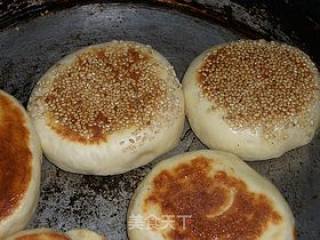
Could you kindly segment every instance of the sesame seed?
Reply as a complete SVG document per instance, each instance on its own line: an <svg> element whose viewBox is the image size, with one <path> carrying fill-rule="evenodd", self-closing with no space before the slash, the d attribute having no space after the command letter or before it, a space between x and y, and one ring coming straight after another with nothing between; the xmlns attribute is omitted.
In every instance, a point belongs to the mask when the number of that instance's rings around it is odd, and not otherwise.
<svg viewBox="0 0 320 240"><path fill-rule="evenodd" d="M274 128L276 124L292 121L298 117L296 116L306 115L307 110L319 99L319 74L314 64L307 55L298 49L284 44L274 42L245 40L240 40L217 48L208 53L204 59L202 64L198 70L198 75L197 79L203 96L210 100L213 105L213 109L219 109L225 111L225 117L230 125L236 128L249 128L262 127L265 131L269 128Z"/></svg>
<svg viewBox="0 0 320 240"><path fill-rule="evenodd" d="M69 65L60 65L55 72L53 79L47 82L43 82L41 88L48 88L40 99L46 107L46 111L53 119L64 127L79 135L90 139L111 134L116 131L133 127L141 129L146 127L161 117L163 112L177 108L177 101L172 101L174 93L171 88L177 89L181 87L169 82L177 79L173 70L167 70L167 66L154 57L153 53L149 48L145 48L140 45L128 42L119 42L115 41L110 45L103 47L94 47L81 53ZM161 79L163 70L168 73L169 79ZM128 140L133 143L133 139Z"/></svg>

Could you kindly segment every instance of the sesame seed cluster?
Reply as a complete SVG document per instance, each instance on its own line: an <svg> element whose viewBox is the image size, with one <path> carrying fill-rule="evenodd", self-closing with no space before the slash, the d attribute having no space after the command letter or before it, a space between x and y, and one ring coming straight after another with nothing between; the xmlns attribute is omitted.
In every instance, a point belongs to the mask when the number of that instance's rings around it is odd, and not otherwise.
<svg viewBox="0 0 320 240"><path fill-rule="evenodd" d="M294 120L298 116L307 114L315 100L319 100L318 74L317 69L309 58L304 53L297 49L283 44L273 42L245 40L241 40L215 49L206 56L202 64L198 70L198 82L204 96L212 102L214 109L220 109L224 111L226 120L235 128L260 127L266 130L273 128L278 124L299 124Z"/></svg>
<svg viewBox="0 0 320 240"><path fill-rule="evenodd" d="M65 128L76 134L89 139L93 139L103 137L116 131L133 127L140 129L149 126L158 117L163 113L169 111L174 103L170 100L176 89L170 85L168 78L176 79L175 75L173 70L161 63L152 55L153 51L151 48L146 48L132 43L118 42L114 42L112 45L99 48L93 48L78 55L72 63L65 66L55 73L50 89L42 98L46 106L46 110L54 120Z"/></svg>

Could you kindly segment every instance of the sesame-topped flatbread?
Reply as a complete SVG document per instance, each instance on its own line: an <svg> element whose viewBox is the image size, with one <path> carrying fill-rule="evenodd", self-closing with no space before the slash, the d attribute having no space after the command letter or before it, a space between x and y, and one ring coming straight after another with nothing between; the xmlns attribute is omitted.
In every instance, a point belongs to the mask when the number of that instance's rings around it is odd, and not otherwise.
<svg viewBox="0 0 320 240"><path fill-rule="evenodd" d="M240 156L245 160L263 160L278 157L290 150L309 143L313 137L319 124L320 112L320 106L319 73L315 65L305 53L298 49L281 43L274 42L247 40L242 40L212 47L203 53L192 62L184 77L183 84L186 106L186 113L192 128L201 141L211 148L232 152Z"/></svg>
<svg viewBox="0 0 320 240"><path fill-rule="evenodd" d="M145 164L176 146L182 131L184 123L184 105L182 89L177 79L173 68L165 58L150 47L135 42L113 41L111 42L87 47L65 57L51 68L40 80L33 92L28 106L32 119L39 134L43 149L48 159L64 170L84 174L107 175L122 173Z"/></svg>
<svg viewBox="0 0 320 240"><path fill-rule="evenodd" d="M40 187L40 170L42 154L38 137L24 109L16 99L0 89L0 240L11 234L21 230L27 225L33 214L38 204Z"/></svg>
<svg viewBox="0 0 320 240"><path fill-rule="evenodd" d="M275 186L252 169L235 155L219 151L202 150L178 155L163 161L153 168L137 189L131 201L128 213L128 235L130 240L140 240L144 239L153 240L237 240L296 240L294 219L290 208Z"/></svg>

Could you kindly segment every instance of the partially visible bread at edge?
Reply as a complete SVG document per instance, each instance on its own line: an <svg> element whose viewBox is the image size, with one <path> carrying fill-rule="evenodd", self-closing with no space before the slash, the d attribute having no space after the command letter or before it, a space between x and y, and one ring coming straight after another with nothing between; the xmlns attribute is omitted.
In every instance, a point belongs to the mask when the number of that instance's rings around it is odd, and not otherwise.
<svg viewBox="0 0 320 240"><path fill-rule="evenodd" d="M107 240L107 238L100 235L95 232L87 230L88 229L74 229L72 230L67 232L67 235L73 240Z"/></svg>
<svg viewBox="0 0 320 240"><path fill-rule="evenodd" d="M64 170L76 173L100 175L109 175L122 173L143 165L173 148L178 144L184 123L184 105L182 89L172 66L162 55L150 47L136 42L118 41L113 41L106 43L86 47L67 56L56 64L42 77L33 91L28 107L34 124L39 134L44 152L48 159Z"/></svg>
<svg viewBox="0 0 320 240"><path fill-rule="evenodd" d="M315 65L305 53L298 49L281 43L264 41L242 40L225 44L214 46L204 52L191 63L183 79L183 86L186 108L186 114L193 130L200 140L209 147L234 153L246 160L264 160L278 157L290 150L309 143L312 139L319 125L320 113L320 106L319 73Z"/></svg>
<svg viewBox="0 0 320 240"><path fill-rule="evenodd" d="M130 240L171 240L182 239L211 240L215 239L220 240L296 240L294 217L287 203L275 186L248 166L248 165L233 154L218 151L202 150L178 155L163 161L156 165L140 184L131 200L128 213L128 235Z"/></svg>
<svg viewBox="0 0 320 240"><path fill-rule="evenodd" d="M24 109L18 101L13 97L1 90L0 91L0 240L9 235L21 230L26 226L34 213L39 201L40 183L41 157L42 156L39 139Z"/></svg>
<svg viewBox="0 0 320 240"><path fill-rule="evenodd" d="M107 240L107 238L92 231L85 229L77 229L64 233L58 232L54 230L50 229L42 228L43 229L26 230L18 233L6 239L7 240Z"/></svg>

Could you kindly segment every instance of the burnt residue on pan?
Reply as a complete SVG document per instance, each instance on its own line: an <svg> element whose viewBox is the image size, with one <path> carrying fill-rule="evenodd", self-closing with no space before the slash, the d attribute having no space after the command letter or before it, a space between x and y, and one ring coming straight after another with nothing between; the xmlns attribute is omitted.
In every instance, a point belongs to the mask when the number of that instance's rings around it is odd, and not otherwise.
<svg viewBox="0 0 320 240"><path fill-rule="evenodd" d="M297 0L248 1L240 0L173 0L159 0L143 1L133 1L137 4L141 3L157 5L164 5L171 8L181 9L202 17L207 17L224 25L236 29L253 37L261 37L291 42L303 48L312 55L318 64L320 61L320 48L317 46L320 41L320 1L312 0L306 2ZM84 0L80 1L74 0L33 0L15 1L5 0L0 3L0 26L7 26L19 20L24 20L26 16L35 16L41 14L46 14L51 11L91 3L132 2L124 0L122 1Z"/></svg>
<svg viewBox="0 0 320 240"><path fill-rule="evenodd" d="M18 0L14 1L0 1L0 88L14 95L26 106L32 88L49 67L64 56L81 47L114 39L134 40L149 44L162 53L174 66L180 79L193 58L210 46L244 37L276 39L294 44L303 48L319 63L320 55L317 45L319 41L319 10L316 1L308 1L308 5L300 5L299 1L248 1L234 0L212 1L208 0L190 1L107 1ZM126 215L129 201L137 185L150 170L155 163L167 157L183 152L205 148L192 132L187 124L178 147L150 164L122 175L104 177L84 176L67 173L57 168L48 161L44 161L42 172L41 201L30 227L52 227L57 229L66 230L77 227L86 227L108 234L110 240L126 240ZM299 239L306 240L320 240L319 218L320 201L319 197L320 187L320 137L316 136L311 144L288 153L279 159L254 163L250 163L256 170L270 179L276 184L287 199L296 216Z"/></svg>

